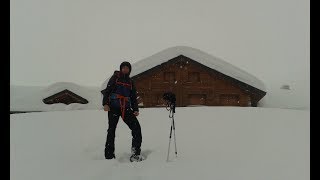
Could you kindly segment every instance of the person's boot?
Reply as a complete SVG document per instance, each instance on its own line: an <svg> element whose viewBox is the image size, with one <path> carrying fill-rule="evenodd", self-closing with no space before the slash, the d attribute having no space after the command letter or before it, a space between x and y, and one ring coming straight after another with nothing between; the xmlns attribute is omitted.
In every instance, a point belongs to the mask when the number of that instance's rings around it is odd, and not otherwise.
<svg viewBox="0 0 320 180"><path fill-rule="evenodd" d="M135 150L137 149L133 148L131 150L132 155L130 157L130 162L139 162L145 159L141 154L140 156L140 150Z"/></svg>
<svg viewBox="0 0 320 180"><path fill-rule="evenodd" d="M114 153L109 151L106 149L105 150L105 159L115 159L115 154Z"/></svg>
<svg viewBox="0 0 320 180"><path fill-rule="evenodd" d="M113 154L106 154L105 157L105 159L115 159L115 155Z"/></svg>

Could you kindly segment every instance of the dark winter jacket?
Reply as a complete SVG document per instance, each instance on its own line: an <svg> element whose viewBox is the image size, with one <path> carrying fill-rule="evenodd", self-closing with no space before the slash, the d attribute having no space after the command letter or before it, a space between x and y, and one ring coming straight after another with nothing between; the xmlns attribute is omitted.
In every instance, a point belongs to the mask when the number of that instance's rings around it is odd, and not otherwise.
<svg viewBox="0 0 320 180"><path fill-rule="evenodd" d="M132 79L128 76L130 75L125 75L118 71L115 71L111 78L110 78L106 88L100 92L103 94L103 100L102 105L108 105L111 107L120 108L120 104L121 102L114 96L119 95L129 98L129 102L126 104L126 108L132 108L133 111L139 111L138 107L137 98L136 88L134 83Z"/></svg>

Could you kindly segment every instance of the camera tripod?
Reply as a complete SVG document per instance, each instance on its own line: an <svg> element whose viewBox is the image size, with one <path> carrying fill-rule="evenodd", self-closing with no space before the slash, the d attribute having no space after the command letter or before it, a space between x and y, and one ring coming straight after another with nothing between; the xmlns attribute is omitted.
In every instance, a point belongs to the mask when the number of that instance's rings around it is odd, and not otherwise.
<svg viewBox="0 0 320 180"><path fill-rule="evenodd" d="M170 117L172 121L171 122L170 134L169 139L168 153L167 156L167 163L169 160L169 155L171 140L172 135L172 131L173 129L174 136L175 150L175 154L177 158L177 149L176 142L175 127L174 119L175 107L175 103L170 103L172 104L167 104L167 109L169 112L169 119ZM168 108L169 106L169 110Z"/></svg>

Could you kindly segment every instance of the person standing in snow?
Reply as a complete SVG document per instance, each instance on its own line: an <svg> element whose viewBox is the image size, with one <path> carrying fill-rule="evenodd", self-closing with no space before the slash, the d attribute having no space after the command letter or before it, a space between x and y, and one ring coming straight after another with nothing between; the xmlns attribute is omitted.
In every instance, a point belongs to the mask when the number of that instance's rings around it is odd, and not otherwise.
<svg viewBox="0 0 320 180"><path fill-rule="evenodd" d="M120 71L115 71L111 78L110 78L106 88L100 92L103 94L103 100L102 104L104 108L104 111L108 111L108 132L105 147L105 159L111 159L115 158L114 149L115 151L114 139L115 141L115 132L120 116L121 116L123 120L128 126L131 130L132 136L132 141L131 154L130 161L140 161L144 158L140 155L141 151L141 145L142 139L141 128L139 122L136 117L139 115L139 112L137 100L136 89L133 81L130 77L131 69L131 64L125 61L121 63L120 67Z"/></svg>

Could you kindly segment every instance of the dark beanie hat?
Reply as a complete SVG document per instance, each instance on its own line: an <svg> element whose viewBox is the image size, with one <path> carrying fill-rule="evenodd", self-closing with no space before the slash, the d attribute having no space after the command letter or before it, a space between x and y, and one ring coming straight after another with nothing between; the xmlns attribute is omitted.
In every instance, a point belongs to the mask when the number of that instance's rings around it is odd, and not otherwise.
<svg viewBox="0 0 320 180"><path fill-rule="evenodd" d="M131 71L131 64L129 62L125 61L121 63L120 66L120 72L123 66L127 66L129 69L129 74Z"/></svg>

